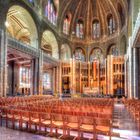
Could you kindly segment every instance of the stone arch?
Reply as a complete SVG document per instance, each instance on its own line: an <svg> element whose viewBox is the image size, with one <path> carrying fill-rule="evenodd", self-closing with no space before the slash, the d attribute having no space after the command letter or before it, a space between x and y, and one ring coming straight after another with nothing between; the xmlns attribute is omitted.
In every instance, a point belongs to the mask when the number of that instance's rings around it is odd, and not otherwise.
<svg viewBox="0 0 140 140"><path fill-rule="evenodd" d="M7 32L11 37L16 39L33 47L38 48L38 34L36 25L32 17L28 11L24 8L22 6L16 5L14 5L10 7L8 11L6 20L5 24L6 26Z"/></svg>
<svg viewBox="0 0 140 140"><path fill-rule="evenodd" d="M55 36L51 31L47 30L43 32L41 44L41 47L46 53L49 48L51 49L49 50L51 53L52 57L57 58L55 59L59 59L59 54L58 43Z"/></svg>

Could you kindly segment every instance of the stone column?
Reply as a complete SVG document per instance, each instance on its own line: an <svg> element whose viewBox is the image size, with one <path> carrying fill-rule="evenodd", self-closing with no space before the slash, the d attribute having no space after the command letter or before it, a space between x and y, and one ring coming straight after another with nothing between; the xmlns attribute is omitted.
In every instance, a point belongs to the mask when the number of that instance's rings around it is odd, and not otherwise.
<svg viewBox="0 0 140 140"><path fill-rule="evenodd" d="M125 56L124 63L124 71L125 85L125 96L128 96L128 89L127 91L128 87L128 83L127 85L128 81L128 77L127 64L127 60Z"/></svg>
<svg viewBox="0 0 140 140"><path fill-rule="evenodd" d="M129 53L128 51L129 55L128 53L129 58L128 69L129 67L128 71L129 75L128 73L128 80L129 78L128 83L129 87L128 88L128 98L132 99L133 97L133 67L132 69L133 65L133 53L132 52L133 48L129 47Z"/></svg>
<svg viewBox="0 0 140 140"><path fill-rule="evenodd" d="M107 94L107 59L105 59L105 94Z"/></svg>
<svg viewBox="0 0 140 140"><path fill-rule="evenodd" d="M55 67L51 70L53 70L52 78L53 80L52 79L53 83L53 94L56 94L56 68Z"/></svg>
<svg viewBox="0 0 140 140"><path fill-rule="evenodd" d="M137 50L138 52L137 48L133 48L133 88L134 98L138 98L138 55Z"/></svg>
<svg viewBox="0 0 140 140"><path fill-rule="evenodd" d="M59 67L57 65L56 70L56 90L58 96L59 90ZM61 78L61 80L62 80L62 79ZM61 88L62 88L62 87L61 86Z"/></svg>
<svg viewBox="0 0 140 140"><path fill-rule="evenodd" d="M7 39L6 32L4 30L0 30L0 95L1 97L5 97L7 93Z"/></svg>
<svg viewBox="0 0 140 140"><path fill-rule="evenodd" d="M31 64L31 75L30 73L31 77L31 88L30 86L31 90L30 88L31 92L30 90L31 94L31 95L35 95L38 94L37 88L38 86L38 70L39 66L37 65L39 65L38 60L38 58L34 58L36 59L32 59Z"/></svg>
<svg viewBox="0 0 140 140"><path fill-rule="evenodd" d="M43 52L44 51L40 50L39 63L38 67L39 66L38 70L39 68L38 79L39 83L38 84L38 94L41 95L43 94Z"/></svg>
<svg viewBox="0 0 140 140"><path fill-rule="evenodd" d="M58 64L60 64L59 67L59 73L58 71L59 79L59 93L61 96L62 92L62 71L61 62Z"/></svg>

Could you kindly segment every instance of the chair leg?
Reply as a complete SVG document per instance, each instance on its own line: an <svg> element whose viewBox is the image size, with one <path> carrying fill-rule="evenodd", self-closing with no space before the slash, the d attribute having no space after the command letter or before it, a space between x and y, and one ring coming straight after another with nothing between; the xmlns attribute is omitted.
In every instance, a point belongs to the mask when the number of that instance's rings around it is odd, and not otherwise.
<svg viewBox="0 0 140 140"><path fill-rule="evenodd" d="M37 125L35 123L35 131L37 131Z"/></svg>
<svg viewBox="0 0 140 140"><path fill-rule="evenodd" d="M29 123L29 131L31 131L31 123Z"/></svg>
<svg viewBox="0 0 140 140"><path fill-rule="evenodd" d="M6 118L6 127L8 127L8 120Z"/></svg>
<svg viewBox="0 0 140 140"><path fill-rule="evenodd" d="M97 135L95 134L97 133L93 133L93 139L96 140Z"/></svg>
<svg viewBox="0 0 140 140"><path fill-rule="evenodd" d="M13 119L12 121L12 128L14 129L15 128L14 121Z"/></svg>
<svg viewBox="0 0 140 140"><path fill-rule="evenodd" d="M50 130L50 135L52 135L52 129L53 129L51 125Z"/></svg>
<svg viewBox="0 0 140 140"><path fill-rule="evenodd" d="M78 131L78 138L77 136L78 140L80 140L80 131Z"/></svg>
<svg viewBox="0 0 140 140"><path fill-rule="evenodd" d="M41 132L41 125L39 123L39 132Z"/></svg>

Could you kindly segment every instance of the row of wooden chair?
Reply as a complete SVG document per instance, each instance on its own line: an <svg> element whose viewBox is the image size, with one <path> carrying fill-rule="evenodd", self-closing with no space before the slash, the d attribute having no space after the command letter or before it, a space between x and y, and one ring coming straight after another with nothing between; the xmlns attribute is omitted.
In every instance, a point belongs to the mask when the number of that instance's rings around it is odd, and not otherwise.
<svg viewBox="0 0 140 140"><path fill-rule="evenodd" d="M132 99L128 99L130 100L125 100L124 105L125 103L125 106L133 119L135 122L137 126L139 133L140 135L140 100Z"/></svg>
<svg viewBox="0 0 140 140"><path fill-rule="evenodd" d="M96 134L101 133L99 134L103 133L110 136L111 138L111 122L112 118L113 106L114 101L110 99L96 99L84 98L71 99L61 100L53 98L49 98L45 96L34 97L30 96L32 97L27 97L19 99L9 99L5 101L4 100L4 99L0 100L1 102L5 104L1 104L1 123L2 125L2 120L6 119L6 124L7 128L12 122L12 128L14 128L16 123L18 123L20 129L23 129L23 124L26 124L26 130L31 130L33 125L35 126L35 130L38 131L43 130L40 128L45 127L45 130L50 129L50 134L52 134L52 130L55 129L56 133L59 128L63 130L63 136L70 134L71 129L72 130L76 130L78 133L78 137L79 139L83 131L84 132L92 132L94 136L95 140L96 138Z"/></svg>
<svg viewBox="0 0 140 140"><path fill-rule="evenodd" d="M66 135L70 135L71 130L76 130L78 133L78 138L79 140L83 133L84 132L92 133L93 135L93 139L96 139L96 135L99 134L104 134L109 136L109 139L111 139L111 134L112 124L111 120L107 116L103 118L99 117L93 117L77 115L67 115L55 113L46 113L36 112L26 111L14 109L9 109L5 108L4 107L3 112L1 115L1 119L5 119L6 123L6 126L9 127L9 124L12 124L12 128L15 128L15 124L18 124L18 128L21 129L23 129L23 124L26 124L26 130L32 130L32 126L35 126L35 131L37 131L41 132L43 127L44 127L46 132L49 127L51 136L53 134L53 130L54 128L57 135L58 129L62 129L63 131L63 136L66 137Z"/></svg>
<svg viewBox="0 0 140 140"><path fill-rule="evenodd" d="M34 103L42 101L46 101L49 100L54 99L54 97L50 95L45 95L39 96L35 95L33 96L19 97L0 97L0 106L9 106L14 105L25 104L29 104L34 102Z"/></svg>

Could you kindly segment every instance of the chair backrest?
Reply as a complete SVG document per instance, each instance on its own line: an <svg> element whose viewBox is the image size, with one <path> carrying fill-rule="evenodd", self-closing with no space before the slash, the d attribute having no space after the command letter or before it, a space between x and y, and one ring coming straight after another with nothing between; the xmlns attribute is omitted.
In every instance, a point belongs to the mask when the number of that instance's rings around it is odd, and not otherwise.
<svg viewBox="0 0 140 140"><path fill-rule="evenodd" d="M99 118L95 119L95 125L98 126L102 126L109 127L111 130L112 125L112 121L109 119L108 119Z"/></svg>
<svg viewBox="0 0 140 140"><path fill-rule="evenodd" d="M51 113L51 120L54 121L64 121L64 117L63 114Z"/></svg>
<svg viewBox="0 0 140 140"><path fill-rule="evenodd" d="M80 117L80 123L82 124L91 125L95 125L95 121L93 117L83 116L84 117Z"/></svg>
<svg viewBox="0 0 140 140"><path fill-rule="evenodd" d="M51 114L49 113L39 113L39 116L41 121L44 120L51 120Z"/></svg>
<svg viewBox="0 0 140 140"><path fill-rule="evenodd" d="M70 123L80 123L80 116L74 115L66 115L65 117L67 122Z"/></svg>

